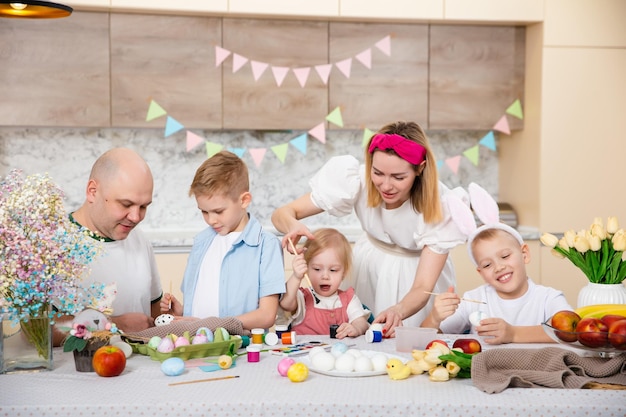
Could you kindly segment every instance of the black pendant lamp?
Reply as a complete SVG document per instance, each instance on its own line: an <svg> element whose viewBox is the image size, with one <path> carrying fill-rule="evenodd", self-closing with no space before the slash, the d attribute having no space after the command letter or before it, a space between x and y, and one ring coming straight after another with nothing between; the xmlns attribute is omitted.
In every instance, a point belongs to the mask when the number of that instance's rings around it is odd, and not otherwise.
<svg viewBox="0 0 626 417"><path fill-rule="evenodd" d="M60 18L69 16L73 11L72 7L56 3L45 1L24 0L20 1L14 1L0 0L0 18L24 18L37 19Z"/></svg>

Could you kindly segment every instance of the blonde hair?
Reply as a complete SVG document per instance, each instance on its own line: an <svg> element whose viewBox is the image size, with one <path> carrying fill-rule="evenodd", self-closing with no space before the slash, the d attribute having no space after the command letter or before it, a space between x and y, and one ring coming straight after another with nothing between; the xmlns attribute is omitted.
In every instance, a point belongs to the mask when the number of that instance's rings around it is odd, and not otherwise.
<svg viewBox="0 0 626 417"><path fill-rule="evenodd" d="M189 196L206 196L223 195L235 200L243 193L249 191L249 178L247 166L238 156L228 151L221 151L203 162L196 172L190 187Z"/></svg>
<svg viewBox="0 0 626 417"><path fill-rule="evenodd" d="M423 215L426 223L435 223L441 221L443 217L439 193L439 181L435 158L426 135L422 129L417 123L399 121L385 125L376 134L397 134L411 141L418 143L424 147L426 151L424 166L421 174L415 178L410 193L410 199L414 210ZM383 201L379 192L373 184L371 176L373 153L369 153L370 140L365 148L365 157L367 188L367 201L368 207L376 207L381 205ZM392 148L380 152L386 152L398 156ZM419 165L413 165L413 169L417 172Z"/></svg>
<svg viewBox="0 0 626 417"><path fill-rule="evenodd" d="M337 255L344 269L344 278L349 275L352 268L352 250L350 244L344 235L337 230L332 228L322 228L313 232L314 239L308 239L304 245L306 249L304 253L304 258L307 263L308 264L312 258L321 252L327 249L333 249Z"/></svg>

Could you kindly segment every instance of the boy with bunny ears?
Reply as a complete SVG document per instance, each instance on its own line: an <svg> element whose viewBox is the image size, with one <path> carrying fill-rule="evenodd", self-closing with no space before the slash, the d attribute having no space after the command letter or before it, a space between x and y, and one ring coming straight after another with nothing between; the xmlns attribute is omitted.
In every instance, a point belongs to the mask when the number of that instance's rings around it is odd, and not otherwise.
<svg viewBox="0 0 626 417"><path fill-rule="evenodd" d="M467 245L470 258L484 280L485 284L464 294L461 298L454 292L454 287L450 287L448 292L437 295L430 313L422 323L422 327L437 328L444 333L459 334L468 331L483 337L487 344L518 343L546 343L553 342L540 325L560 310L573 310L562 293L552 288L535 284L527 275L526 266L530 261L530 251L520 234L513 228L500 222L497 204L487 192L476 184L472 183L469 188L472 207L483 225L477 229L471 211L464 205L451 208L455 220L461 229L469 234ZM484 303L463 302L462 298L479 301Z"/></svg>

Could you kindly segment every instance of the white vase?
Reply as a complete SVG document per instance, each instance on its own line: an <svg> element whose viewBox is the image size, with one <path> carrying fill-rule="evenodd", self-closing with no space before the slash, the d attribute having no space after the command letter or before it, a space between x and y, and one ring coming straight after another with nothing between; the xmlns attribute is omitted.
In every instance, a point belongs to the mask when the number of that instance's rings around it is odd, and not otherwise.
<svg viewBox="0 0 626 417"><path fill-rule="evenodd" d="M586 286L581 289L578 296L577 305L578 308L589 305L602 304L626 304L626 287L623 283L617 284L601 284L589 282Z"/></svg>

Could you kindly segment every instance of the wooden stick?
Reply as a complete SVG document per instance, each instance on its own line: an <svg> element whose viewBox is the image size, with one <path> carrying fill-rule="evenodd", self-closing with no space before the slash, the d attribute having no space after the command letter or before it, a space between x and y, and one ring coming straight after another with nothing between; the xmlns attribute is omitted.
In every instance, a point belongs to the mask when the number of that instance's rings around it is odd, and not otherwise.
<svg viewBox="0 0 626 417"><path fill-rule="evenodd" d="M171 310L171 305L172 289L172 282L170 279L169 286L169 291L170 297L168 305L168 309Z"/></svg>
<svg viewBox="0 0 626 417"><path fill-rule="evenodd" d="M464 301L476 303L487 304L486 302L478 300L471 299L461 298L462 301ZM438 295L441 293L436 293L432 292L424 291L424 293L432 295Z"/></svg>
<svg viewBox="0 0 626 417"><path fill-rule="evenodd" d="M297 251L295 247L295 246L290 238L288 238L288 242L289 242L291 248L295 255L297 255ZM305 280L306 279L308 286L312 289L313 287L311 282L309 278L307 273L305 273L304 276Z"/></svg>
<svg viewBox="0 0 626 417"><path fill-rule="evenodd" d="M240 378L239 377L238 375L231 375L229 376L219 377L204 379L198 380L186 381L176 382L168 384L170 386L188 384L203 382L207 382L221 380L236 378Z"/></svg>

